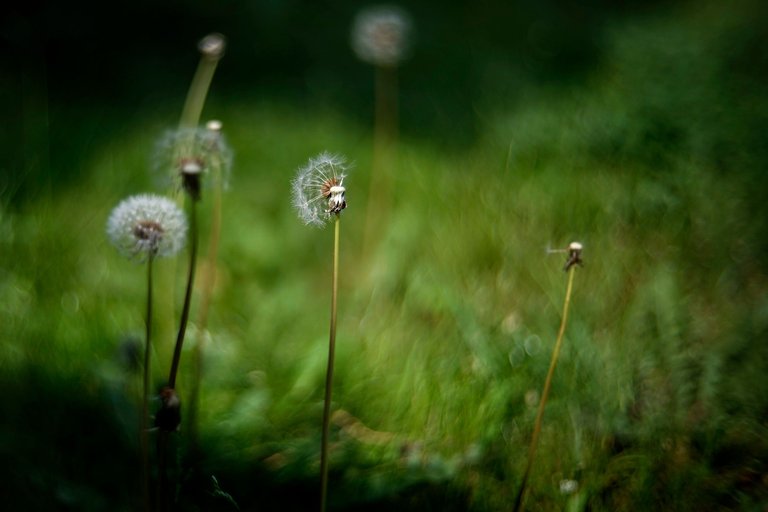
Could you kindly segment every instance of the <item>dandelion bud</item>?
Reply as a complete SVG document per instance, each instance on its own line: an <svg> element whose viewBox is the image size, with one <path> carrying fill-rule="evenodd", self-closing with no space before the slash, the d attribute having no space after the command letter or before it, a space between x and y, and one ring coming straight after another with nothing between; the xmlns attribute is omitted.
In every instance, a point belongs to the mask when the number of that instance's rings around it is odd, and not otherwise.
<svg viewBox="0 0 768 512"><path fill-rule="evenodd" d="M339 156L323 152L316 157L310 159L306 165L298 170L297 174L292 183L292 201L301 220L307 224L322 226L333 214L338 215L346 208L346 190L343 184L347 167L345 160Z"/></svg>
<svg viewBox="0 0 768 512"><path fill-rule="evenodd" d="M159 429L168 432L172 432L178 430L181 420L181 407L180 400L176 391L172 388L165 386L160 390L159 398L161 401L161 405L155 416L155 426Z"/></svg>
<svg viewBox="0 0 768 512"><path fill-rule="evenodd" d="M218 60L223 56L226 46L226 40L222 34L217 33L213 33L204 37L198 44L198 48L201 54L205 57L214 60Z"/></svg>
<svg viewBox="0 0 768 512"><path fill-rule="evenodd" d="M392 6L378 6L361 11L354 20L352 31L352 46L355 53L361 60L375 65L391 67L397 65L405 58L408 48L408 40L411 28L410 17L402 9Z"/></svg>
<svg viewBox="0 0 768 512"><path fill-rule="evenodd" d="M177 253L184 245L186 239L187 223L183 213L174 202L164 197L146 194L129 197L120 203L112 212L107 223L107 235L120 252L129 257L137 257L141 262L150 256L171 256Z"/></svg>

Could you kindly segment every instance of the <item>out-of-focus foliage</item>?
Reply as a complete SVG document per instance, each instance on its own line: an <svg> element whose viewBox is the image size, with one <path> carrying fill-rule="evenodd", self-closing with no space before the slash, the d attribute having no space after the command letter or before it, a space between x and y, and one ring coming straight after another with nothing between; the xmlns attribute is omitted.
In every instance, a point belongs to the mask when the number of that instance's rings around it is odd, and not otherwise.
<svg viewBox="0 0 768 512"><path fill-rule="evenodd" d="M186 475L180 496L189 510L257 510L304 510L316 504L322 388L326 357L331 233L302 227L290 207L290 178L307 157L326 150L345 152L356 164L345 183L349 205L342 222L342 271L330 491L331 507L340 510L506 510L513 499L524 467L536 406L556 334L565 285L561 256L545 252L576 239L584 243L585 267L578 269L569 326L553 385L527 502L532 510L760 510L768 500L768 344L766 177L768 109L765 14L757 2L627 9L606 19L585 8L584 40L568 49L590 61L575 73L564 59L545 72L524 65L537 54L531 50L502 56L526 71L484 66L503 53L498 29L488 30L485 46L462 47L458 37L444 42L459 72L468 61L486 70L466 75L473 109L450 122L475 134L461 147L449 142L438 116L421 126L429 105L464 90L432 75L437 93L405 84L449 65L417 56L419 48L441 47L438 27L460 22L475 30L522 22L506 7L491 21L489 7L445 12L431 20L421 8L412 12L421 40L400 79L404 84L401 116L406 127L393 173L394 204L372 254L361 254L372 141L364 116L313 102L331 96L332 75L307 70L351 66L338 56L348 37L344 24L326 13L339 33L325 44L294 41L309 57L297 61L307 88L260 98L214 92L206 116L221 118L236 155L231 190L225 197L219 277L209 327L201 409L201 457ZM138 502L137 375L132 354L143 327L143 268L124 261L108 245L103 230L109 211L121 198L152 186L149 161L154 140L175 120L176 97L158 113L139 108L124 128L118 111L95 101L68 137L79 139L65 181L49 178L43 194L15 202L16 178L7 180L0 226L0 382L3 395L0 410L0 481L15 491L6 502L31 509L132 510ZM184 264L160 260L156 366L158 383L169 361ZM222 61L223 88L242 91L259 71L227 70L241 52L253 51L277 61L281 54L247 46L230 35L232 62ZM565 8L545 5L540 17L552 28L568 25L552 13ZM159 82L183 95L183 76L158 75ZM192 325L188 350L203 336ZM530 31L557 39L569 31ZM258 6L279 12L285 2ZM51 151L51 170L63 153ZM456 104L436 103L453 114ZM348 75L371 79L360 69Z"/></svg>

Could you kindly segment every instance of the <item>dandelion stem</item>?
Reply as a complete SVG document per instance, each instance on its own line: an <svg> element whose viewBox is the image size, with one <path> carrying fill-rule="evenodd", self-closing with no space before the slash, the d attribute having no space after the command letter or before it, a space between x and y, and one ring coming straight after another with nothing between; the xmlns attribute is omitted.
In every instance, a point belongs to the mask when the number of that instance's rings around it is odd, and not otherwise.
<svg viewBox="0 0 768 512"><path fill-rule="evenodd" d="M196 267L198 239L197 212L197 201L193 199L190 203L190 257L189 270L187 284L179 329L175 346L168 383L168 387L174 390L180 361L182 347L188 322Z"/></svg>
<svg viewBox="0 0 768 512"><path fill-rule="evenodd" d="M198 336L193 355L193 378L190 393L188 420L190 444L194 450L196 446L196 419L203 368L203 348L212 294L216 279L216 265L221 226L221 208L222 196L221 183L215 188L214 201L211 216L211 227L206 267L202 279L200 295L200 304L198 312Z"/></svg>
<svg viewBox="0 0 768 512"><path fill-rule="evenodd" d="M396 152L398 133L398 91L397 68L393 66L384 66L378 65L375 70L375 108L373 156L369 186L369 202L366 212L363 249L363 256L366 260L374 250L379 237L372 235L380 232L380 227L384 222L391 206L392 169L393 157Z"/></svg>
<svg viewBox="0 0 768 512"><path fill-rule="evenodd" d="M142 486L144 507L146 511L150 511L150 499L149 494L150 478L148 436L148 399L150 383L151 325L152 327L152 302L153 294L152 285L153 255L150 250L147 260L147 296L146 327L145 346L143 370L142 401L142 407L140 425L140 438L142 461Z"/></svg>
<svg viewBox="0 0 768 512"><path fill-rule="evenodd" d="M180 128L190 128L194 127L198 124L210 85L216 69L219 59L203 55L200 60L189 89L183 109L180 124Z"/></svg>
<svg viewBox="0 0 768 512"><path fill-rule="evenodd" d="M568 280L561 322L556 342L540 400L529 449L527 464L520 488L516 498L514 509L515 512L522 510L526 489L527 482L533 465L538 442L539 435L541 430L544 410L548 397L554 372L558 359L566 327L575 270L575 264L569 268L568 275Z"/></svg>
<svg viewBox="0 0 768 512"><path fill-rule="evenodd" d="M332 397L332 384L334 364L336 329L339 256L340 215L336 214L334 222L334 241L332 287L330 332L329 337L329 350L326 377L323 416L321 450L321 512L325 512L326 508L328 476L328 443L331 397Z"/></svg>

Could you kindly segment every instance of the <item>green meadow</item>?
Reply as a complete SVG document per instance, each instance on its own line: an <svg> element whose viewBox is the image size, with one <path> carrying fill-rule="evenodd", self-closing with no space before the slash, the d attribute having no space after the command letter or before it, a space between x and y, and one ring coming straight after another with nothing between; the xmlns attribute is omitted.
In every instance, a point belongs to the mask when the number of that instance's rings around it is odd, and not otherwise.
<svg viewBox="0 0 768 512"><path fill-rule="evenodd" d="M527 511L763 510L768 502L768 174L768 68L765 23L754 3L740 2L732 7L655 7L600 26L600 58L566 85L500 72L483 83L471 110L472 125L462 134L462 115L442 131L420 130L419 95L406 85L417 58L402 67L399 138L383 171L390 181L385 192L370 184L373 163L372 74L359 72L369 99L354 113L310 95L296 102L290 95L220 94L215 76L202 119L220 119L235 160L222 205L221 240L207 330L195 324L201 296L196 288L177 388L184 402L192 380L190 361L196 345L203 344L204 362L194 457L186 423L174 437L177 510L314 510L318 505L321 422L327 354L333 230L302 225L291 205L291 179L308 158L324 150L345 155L353 165L344 183L348 205L342 214L336 359L330 435L329 510L472 511L511 510L525 468L536 412L561 318L567 278L562 250L575 240L583 244L583 263L575 272L568 322L528 486ZM50 168L69 167L58 175L4 166L0 206L0 485L8 510L141 510L138 433L146 284L143 265L120 256L104 234L111 209L126 196L144 192L173 193L151 172L156 141L177 123L191 68L160 108L101 103L79 109L75 148L50 154ZM185 253L156 263L152 390L161 386L171 359L188 263ZM202 190L200 267L205 270L211 207L210 189ZM226 77L227 55L217 71Z"/></svg>

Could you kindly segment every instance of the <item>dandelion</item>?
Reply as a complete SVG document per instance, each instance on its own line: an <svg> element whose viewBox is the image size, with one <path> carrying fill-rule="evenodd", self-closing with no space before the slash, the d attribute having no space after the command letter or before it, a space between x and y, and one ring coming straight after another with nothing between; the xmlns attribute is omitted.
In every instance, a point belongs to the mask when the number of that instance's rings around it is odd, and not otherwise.
<svg viewBox="0 0 768 512"><path fill-rule="evenodd" d="M310 159L306 165L299 169L292 184L293 204L296 208L300 219L306 224L321 226L328 220L334 219L334 239L329 349L326 375L322 429L320 470L321 474L321 512L326 510L328 475L328 446L330 411L335 351L338 287L340 215L347 205L343 182L347 168L344 158L324 152L314 158Z"/></svg>
<svg viewBox="0 0 768 512"><path fill-rule="evenodd" d="M306 224L322 227L334 215L338 216L342 210L346 208L346 192L343 182L346 176L347 165L343 157L324 152L310 159L306 165L298 170L297 174L292 183L292 202L298 213L300 219Z"/></svg>
<svg viewBox="0 0 768 512"><path fill-rule="evenodd" d="M578 242L572 242L567 249L557 250L548 249L547 253L563 252L568 254L564 269L568 272L568 278L560 326L551 358L550 364L539 403L530 445L529 447L527 464L515 502L514 511L522 510L525 497L527 482L534 462L538 441L542 426L543 416L550 390L554 372L562 345L569 312L575 270L576 266L582 264L581 255L583 248L582 244Z"/></svg>
<svg viewBox="0 0 768 512"><path fill-rule="evenodd" d="M410 17L403 9L393 6L381 5L361 10L355 18L352 26L351 37L352 49L361 60L374 66L374 125L373 152L370 171L368 203L366 213L363 246L363 258L368 259L379 239L372 234L381 232L391 207L395 159L398 134L398 65L407 57L412 26Z"/></svg>
<svg viewBox="0 0 768 512"><path fill-rule="evenodd" d="M221 123L217 121L211 121L204 127L182 128L165 132L160 138L156 144L152 159L152 169L159 178L160 185L165 186L171 185L175 191L185 187L184 176L190 172L199 174L202 179L210 175L209 183L213 186L227 189L233 161L233 153L224 136L221 132Z"/></svg>
<svg viewBox="0 0 768 512"><path fill-rule="evenodd" d="M184 245L187 229L185 216L175 203L164 197L152 195L137 195L122 201L112 212L107 223L107 234L113 243L124 255L147 262L147 280L146 327L143 372L142 412L140 420L139 436L142 454L142 483L145 508L149 509L149 461L147 432L148 428L148 395L150 375L150 360L151 348L153 261L156 256L170 256L178 252Z"/></svg>
<svg viewBox="0 0 768 512"><path fill-rule="evenodd" d="M112 242L122 254L130 258L136 258L140 261L144 261L151 257L165 257L174 255L184 246L187 232L187 224L185 216L172 200L156 195L145 194L130 197L121 202L112 212L107 223L107 234Z"/></svg>
<svg viewBox="0 0 768 512"><path fill-rule="evenodd" d="M364 61L379 66L393 67L400 63L407 55L411 23L410 18L404 10L394 6L381 5L369 8L359 12L354 21L352 31L352 47L357 56Z"/></svg>

